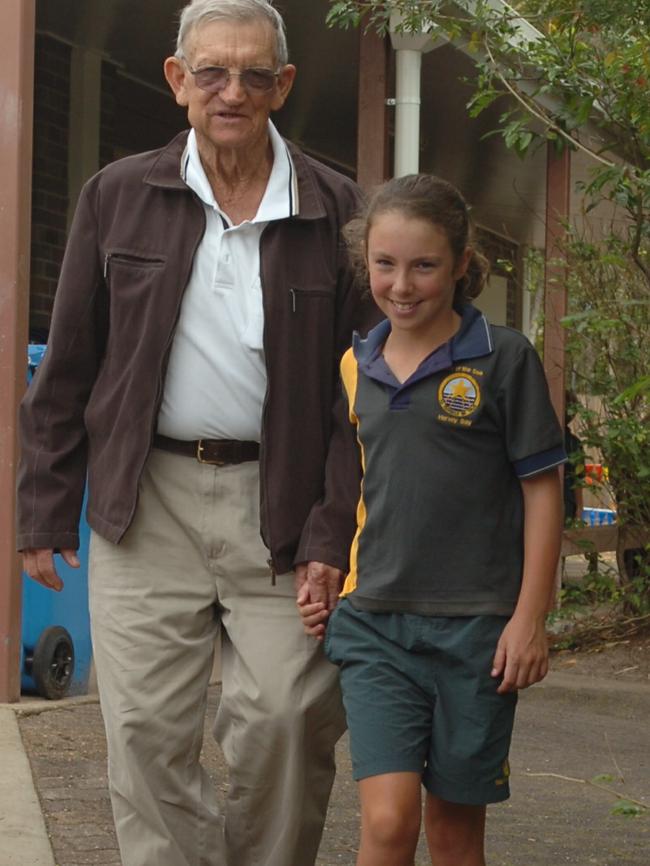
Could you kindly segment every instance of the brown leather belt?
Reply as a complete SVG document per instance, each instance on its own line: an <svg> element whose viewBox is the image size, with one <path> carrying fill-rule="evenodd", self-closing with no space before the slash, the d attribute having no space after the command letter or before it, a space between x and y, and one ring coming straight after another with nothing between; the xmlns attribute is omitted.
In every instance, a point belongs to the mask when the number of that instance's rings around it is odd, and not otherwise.
<svg viewBox="0 0 650 866"><path fill-rule="evenodd" d="M191 441L179 440L164 436L160 434L154 434L153 447L174 453L195 458L202 463L220 466L258 460L259 456L259 444L253 441L221 440L202 439Z"/></svg>

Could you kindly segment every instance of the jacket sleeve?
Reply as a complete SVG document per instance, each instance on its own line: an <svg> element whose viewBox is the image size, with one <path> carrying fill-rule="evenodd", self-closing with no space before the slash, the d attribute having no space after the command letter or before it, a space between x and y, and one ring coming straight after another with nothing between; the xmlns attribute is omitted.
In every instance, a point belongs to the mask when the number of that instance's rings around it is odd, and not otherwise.
<svg viewBox="0 0 650 866"><path fill-rule="evenodd" d="M312 508L301 536L295 562L320 561L347 573L350 549L356 526L356 511L360 494L361 462L355 427L350 421L348 403L337 372L333 408L332 432L325 467L324 496ZM354 329L364 333L381 317L369 296L364 298L354 274L345 249L341 243L340 247L339 292L340 302L337 321L337 341L335 362L337 369L342 355L350 346Z"/></svg>
<svg viewBox="0 0 650 866"><path fill-rule="evenodd" d="M108 305L97 238L97 184L90 181L82 192L70 232L56 294L47 350L22 402L19 413L19 429L21 453L18 469L17 502L17 549L35 548L76 549L79 544L78 528L86 477L87 444L84 420L84 411L101 362L108 323Z"/></svg>

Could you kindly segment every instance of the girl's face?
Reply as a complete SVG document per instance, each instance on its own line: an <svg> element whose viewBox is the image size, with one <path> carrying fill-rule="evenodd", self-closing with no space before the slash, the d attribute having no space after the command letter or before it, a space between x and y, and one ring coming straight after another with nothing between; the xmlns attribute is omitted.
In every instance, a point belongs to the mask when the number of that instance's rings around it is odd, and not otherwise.
<svg viewBox="0 0 650 866"><path fill-rule="evenodd" d="M434 335L441 325L446 325L452 309L456 281L465 274L471 253L468 248L456 262L444 229L426 220L408 216L399 211L385 211L374 218L368 234L366 255L371 292L376 303L390 321L393 329L407 330L415 336L426 336L428 332Z"/></svg>

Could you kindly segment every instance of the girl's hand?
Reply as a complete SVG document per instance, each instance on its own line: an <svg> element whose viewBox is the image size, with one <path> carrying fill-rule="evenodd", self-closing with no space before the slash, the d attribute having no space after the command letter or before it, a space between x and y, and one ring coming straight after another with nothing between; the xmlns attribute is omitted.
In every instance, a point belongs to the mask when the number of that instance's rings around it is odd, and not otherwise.
<svg viewBox="0 0 650 866"><path fill-rule="evenodd" d="M545 620L553 591L562 535L562 490L558 469L553 469L522 480L521 484L524 501L524 563L522 584L515 612L503 631L498 643L491 674L495 678L503 678L496 691L501 694L525 688L544 678L548 671L548 645L545 629Z"/></svg>
<svg viewBox="0 0 650 866"><path fill-rule="evenodd" d="M323 639L326 627L326 621L329 615L327 608L323 602L311 602L309 595L309 588L306 582L298 590L296 602L302 620L305 633L316 638L319 641Z"/></svg>
<svg viewBox="0 0 650 866"><path fill-rule="evenodd" d="M496 691L501 694L522 689L542 680L548 672L548 644L543 618L529 618L515 613L504 629L497 645L491 676L495 678L502 677L502 681Z"/></svg>

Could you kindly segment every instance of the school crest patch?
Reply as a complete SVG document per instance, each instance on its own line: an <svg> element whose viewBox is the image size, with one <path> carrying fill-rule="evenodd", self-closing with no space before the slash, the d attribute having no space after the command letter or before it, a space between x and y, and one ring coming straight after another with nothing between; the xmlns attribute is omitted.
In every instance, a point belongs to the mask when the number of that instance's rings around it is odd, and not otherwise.
<svg viewBox="0 0 650 866"><path fill-rule="evenodd" d="M446 377L439 386L438 398L441 408L449 415L457 418L461 418L471 415L480 405L481 397L480 388L476 378L465 373L455 373Z"/></svg>

